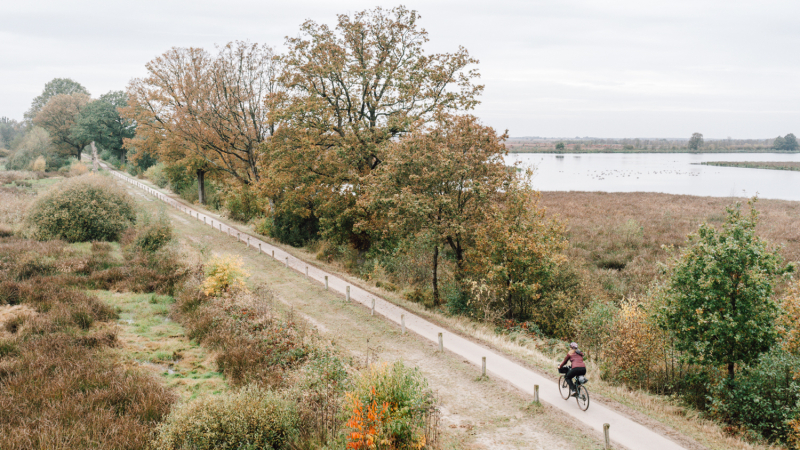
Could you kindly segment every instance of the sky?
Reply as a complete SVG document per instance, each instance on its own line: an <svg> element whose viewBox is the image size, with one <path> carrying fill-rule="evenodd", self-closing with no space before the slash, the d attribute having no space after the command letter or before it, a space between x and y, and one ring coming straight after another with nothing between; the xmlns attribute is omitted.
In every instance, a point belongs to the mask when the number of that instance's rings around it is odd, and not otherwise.
<svg viewBox="0 0 800 450"><path fill-rule="evenodd" d="M421 13L421 25L429 32L428 52L452 52L462 45L481 62L478 66L485 89L474 115L499 131L508 129L511 136L683 138L700 131L708 138L766 138L800 132L800 30L800 3L796 0L775 1L593 0L414 1L402 4ZM213 49L215 45L237 40L268 44L281 52L286 36L297 36L300 24L307 20L334 25L337 14L348 14L377 6L392 7L401 3L353 1L135 0L76 1L0 0L0 115L21 120L31 101L51 78L71 78L83 84L95 98L111 90L124 90L131 79L144 76L146 63L174 46Z"/></svg>

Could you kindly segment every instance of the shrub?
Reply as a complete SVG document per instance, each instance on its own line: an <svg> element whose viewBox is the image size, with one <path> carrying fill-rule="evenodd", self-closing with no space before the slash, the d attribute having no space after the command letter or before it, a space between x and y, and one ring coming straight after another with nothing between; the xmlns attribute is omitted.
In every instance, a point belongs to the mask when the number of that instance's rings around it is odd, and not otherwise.
<svg viewBox="0 0 800 450"><path fill-rule="evenodd" d="M169 180L166 172L165 172L163 163L159 163L150 167L144 171L144 176L151 181L161 188L166 187L169 182Z"/></svg>
<svg viewBox="0 0 800 450"><path fill-rule="evenodd" d="M800 421L800 381L795 376L800 370L800 360L781 350L776 350L762 355L757 363L740 370L734 381L721 377L711 398L711 405L713 413L724 420L735 425L743 425L767 439L787 442L791 433L792 421Z"/></svg>
<svg viewBox="0 0 800 450"><path fill-rule="evenodd" d="M173 230L168 218L164 215L162 215L154 221L146 215L142 224L138 227L133 245L137 248L148 253L153 253L165 246L173 239Z"/></svg>
<svg viewBox="0 0 800 450"><path fill-rule="evenodd" d="M46 161L44 157L44 156L39 155L36 159L32 164L31 169L32 170L38 172L42 172L46 170Z"/></svg>
<svg viewBox="0 0 800 450"><path fill-rule="evenodd" d="M240 289L245 287L244 278L250 275L242 269L243 263L240 257L228 256L219 257L215 256L208 263L205 270L206 278L202 285L203 292L207 295L212 296L217 296L230 291Z"/></svg>
<svg viewBox="0 0 800 450"><path fill-rule="evenodd" d="M391 364L373 365L357 379L355 389L348 394L350 418L346 425L351 430L348 434L348 448L372 448L377 443L386 441L391 443L393 449L418 449L433 443L426 427L426 418L432 414L437 414L434 398L425 379L417 369L407 368L401 361Z"/></svg>
<svg viewBox="0 0 800 450"><path fill-rule="evenodd" d="M296 247L301 247L315 240L319 237L319 220L316 216L312 215L305 217L290 211L277 210L271 219L271 222L265 227L271 237L277 239L281 242Z"/></svg>
<svg viewBox="0 0 800 450"><path fill-rule="evenodd" d="M172 412L164 423L159 427L156 442L156 448L168 450L258 449L284 449L295 433L298 421L296 412L292 404L270 391L253 386L248 386L234 393L196 400Z"/></svg>
<svg viewBox="0 0 800 450"><path fill-rule="evenodd" d="M35 230L34 235L39 239L45 240L54 239L63 239L70 242L101 241L116 241L123 231L136 221L134 203L127 193L106 178L94 175L90 175L63 181L55 186L32 206L28 216L28 222Z"/></svg>

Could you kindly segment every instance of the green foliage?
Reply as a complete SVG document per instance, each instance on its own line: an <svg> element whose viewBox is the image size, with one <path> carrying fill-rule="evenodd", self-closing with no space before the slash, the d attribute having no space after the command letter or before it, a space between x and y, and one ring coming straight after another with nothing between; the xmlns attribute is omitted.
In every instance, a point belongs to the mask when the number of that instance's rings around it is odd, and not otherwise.
<svg viewBox="0 0 800 450"><path fill-rule="evenodd" d="M103 95L97 100L92 101L83 108L78 116L73 134L77 140L94 141L103 150L110 153L117 161L121 162L125 160L126 152L123 146L123 140L132 138L135 134L135 125L130 121L122 118L119 113L119 108L127 107L127 94L121 91L112 91Z"/></svg>
<svg viewBox="0 0 800 450"><path fill-rule="evenodd" d="M316 216L312 214L305 216L295 212L279 209L265 225L268 235L278 240L283 243L298 247L304 246L315 240L319 237L319 220Z"/></svg>
<svg viewBox="0 0 800 450"><path fill-rule="evenodd" d="M195 400L172 412L159 428L155 444L157 448L165 450L204 450L227 449L235 450L278 449L288 448L287 444L297 431L298 418L293 404L270 391L254 386L247 386L237 392Z"/></svg>
<svg viewBox="0 0 800 450"><path fill-rule="evenodd" d="M697 151L703 146L704 139L702 134L697 132L692 134L691 138L689 140L687 145L690 150Z"/></svg>
<svg viewBox="0 0 800 450"><path fill-rule="evenodd" d="M614 321L618 314L618 307L611 302L595 300L589 306L583 309L575 319L574 324L577 339L583 347L595 361L599 362L602 358L603 354L603 350L608 341Z"/></svg>
<svg viewBox="0 0 800 450"><path fill-rule="evenodd" d="M49 171L57 170L70 162L70 159L63 155L58 153L52 145L47 131L39 127L31 127L22 137L16 147L16 149L6 162L6 168L10 170L22 170L31 169L33 164L37 158L43 157L46 164L45 168Z"/></svg>
<svg viewBox="0 0 800 450"><path fill-rule="evenodd" d="M690 236L693 243L682 252L671 271L666 303L659 315L660 325L674 336L677 349L681 351L686 361L697 364L727 365L729 374L733 377L735 364L753 362L775 342L776 335L775 322L779 308L772 297L776 276L784 272L779 253L756 235L758 214L754 206L755 199L750 202L750 215L743 215L740 203L727 208L728 217L720 231L707 224L701 225L697 234Z"/></svg>
<svg viewBox="0 0 800 450"><path fill-rule="evenodd" d="M784 137L778 136L773 142L772 148L776 150L793 151L797 151L800 146L794 134L790 133Z"/></svg>
<svg viewBox="0 0 800 450"><path fill-rule="evenodd" d="M558 151L562 151L562 153L565 149L565 144L562 142L558 142L555 147L555 149Z"/></svg>
<svg viewBox="0 0 800 450"><path fill-rule="evenodd" d="M376 411L385 411L379 421L378 440L382 438L392 442L395 449L407 449L418 448L419 442L424 442L425 418L435 406L435 399L424 378L417 368L407 368L400 360L392 364L373 365L355 381L355 387L350 397L366 411L373 404L377 407ZM347 425L355 430L354 424L358 421L355 413Z"/></svg>
<svg viewBox="0 0 800 450"><path fill-rule="evenodd" d="M134 243L135 246L145 252L154 253L169 243L173 237L173 229L168 217L163 214L153 221L149 216L145 216L138 227Z"/></svg>
<svg viewBox="0 0 800 450"><path fill-rule="evenodd" d="M165 188L169 184L169 179L164 167L163 163L158 163L152 166L151 166L144 171L144 176L151 181L161 188Z"/></svg>
<svg viewBox="0 0 800 450"><path fill-rule="evenodd" d="M133 224L136 219L133 201L126 192L104 177L96 175L87 175L62 181L37 200L29 212L27 219L37 238L42 240L63 239L69 242L104 241L117 241L122 232Z"/></svg>
<svg viewBox="0 0 800 450"><path fill-rule="evenodd" d="M790 422L800 416L800 382L795 375L800 372L800 360L784 351L777 349L762 355L753 365L744 367L733 382L728 379L722 379L713 391L711 402L712 412L727 422L737 425L743 425L767 439L787 442L791 431Z"/></svg>
<svg viewBox="0 0 800 450"><path fill-rule="evenodd" d="M224 195L225 199L224 206L227 216L239 222L248 222L253 219L263 216L263 211L259 205L259 200L252 190L246 187L228 190Z"/></svg>

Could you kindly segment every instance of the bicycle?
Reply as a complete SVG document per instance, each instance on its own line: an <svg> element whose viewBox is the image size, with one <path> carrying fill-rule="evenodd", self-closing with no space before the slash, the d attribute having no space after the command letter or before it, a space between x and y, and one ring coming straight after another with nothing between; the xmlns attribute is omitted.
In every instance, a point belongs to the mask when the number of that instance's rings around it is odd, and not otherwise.
<svg viewBox="0 0 800 450"><path fill-rule="evenodd" d="M586 411L589 407L590 399L588 390L584 385L589 382L583 375L579 375L574 382L577 394L575 397L579 407L582 411ZM558 381L558 385L560 394L564 400L569 400L571 393L565 376L561 375Z"/></svg>

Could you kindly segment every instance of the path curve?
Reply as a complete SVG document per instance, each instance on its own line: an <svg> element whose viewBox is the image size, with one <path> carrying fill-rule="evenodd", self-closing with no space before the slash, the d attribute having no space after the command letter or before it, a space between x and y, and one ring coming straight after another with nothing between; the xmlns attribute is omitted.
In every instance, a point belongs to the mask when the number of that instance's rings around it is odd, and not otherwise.
<svg viewBox="0 0 800 450"><path fill-rule="evenodd" d="M614 443L633 450L643 449L652 450L687 450L683 446L613 410L594 400L587 411L581 411L574 400L564 401L558 392L557 383L514 362L505 356L430 322L343 279L317 268L279 248L239 230L216 218L212 218L139 181L106 166L112 175L145 191L172 207L207 225L240 241L252 248L273 257L288 267L324 284L326 276L329 289L345 295L349 287L351 301L356 301L370 308L374 305L374 312L399 325L403 317L407 329L432 342L437 343L441 332L445 349L480 367L482 363L482 357L486 358L487 373L499 379L503 379L524 392L533 394L533 385L540 385L540 400L565 413L602 434L604 423L610 424L610 435Z"/></svg>

